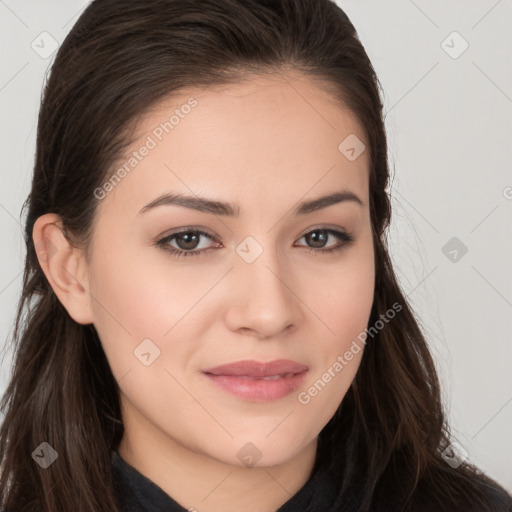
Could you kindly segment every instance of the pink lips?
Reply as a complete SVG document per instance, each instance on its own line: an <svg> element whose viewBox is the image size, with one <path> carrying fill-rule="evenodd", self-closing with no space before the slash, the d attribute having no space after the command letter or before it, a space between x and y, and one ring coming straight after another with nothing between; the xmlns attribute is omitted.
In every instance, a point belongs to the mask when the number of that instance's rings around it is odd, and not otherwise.
<svg viewBox="0 0 512 512"><path fill-rule="evenodd" d="M274 401L291 393L299 387L308 371L308 367L289 360L280 359L266 363L250 360L245 360L208 369L203 372L209 380L223 389L241 398L254 401Z"/></svg>

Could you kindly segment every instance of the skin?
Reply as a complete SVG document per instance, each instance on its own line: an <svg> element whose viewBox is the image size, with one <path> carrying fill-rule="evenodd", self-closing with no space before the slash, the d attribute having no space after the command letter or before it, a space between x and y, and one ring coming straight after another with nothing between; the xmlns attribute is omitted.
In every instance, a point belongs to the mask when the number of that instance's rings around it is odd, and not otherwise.
<svg viewBox="0 0 512 512"><path fill-rule="evenodd" d="M355 376L363 351L359 352L306 406L298 402L298 394L317 382L368 325L374 291L374 258L369 207L369 152L350 162L337 148L350 133L365 141L364 132L352 113L302 75L289 73L281 76L258 76L238 84L202 90L190 89L185 94L166 99L141 118L137 126L138 139L126 153L139 149L148 135L191 97L197 99L196 105L131 172L98 203L89 262L81 249L71 247L61 233L58 216L50 213L37 219L33 240L38 243L40 263L61 303L78 323L95 325L114 376L119 384L125 434L118 449L121 456L183 506L207 512L276 510L303 486L311 474L317 447L317 436L335 412ZM293 360L310 367L304 383L296 392L273 402L256 402L240 399L210 384L200 370L244 359L267 361L283 358ZM165 192L185 193L240 205L238 219L175 206L160 206L139 214L142 208ZM202 236L196 250L212 247L199 256L176 257L154 242L183 227L210 230L221 242ZM291 212L299 202L342 190L358 195L363 205L348 200L299 217ZM303 236L320 227L351 232L355 242L329 254L320 252L339 243L331 234L323 246ZM253 263L247 263L235 250L250 235L264 250ZM144 339L151 339L161 354L147 367L133 353ZM262 455L253 467L247 467L236 455L250 441ZM176 238L170 246L180 247Z"/></svg>

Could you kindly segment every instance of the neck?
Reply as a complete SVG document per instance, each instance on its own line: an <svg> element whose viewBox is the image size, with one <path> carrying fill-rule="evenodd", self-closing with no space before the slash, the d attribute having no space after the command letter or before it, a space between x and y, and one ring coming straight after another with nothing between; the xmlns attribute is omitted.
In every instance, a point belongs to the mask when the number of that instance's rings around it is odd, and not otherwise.
<svg viewBox="0 0 512 512"><path fill-rule="evenodd" d="M154 483L185 509L206 512L225 512L227 503L230 510L241 510L252 512L276 510L290 499L306 482L311 475L315 460L318 443L316 439L290 459L278 465L262 467L242 467L230 464L190 449L164 434L161 430L145 425L144 430L140 432L140 424L127 422L125 417L125 432L118 448L119 453L123 459Z"/></svg>

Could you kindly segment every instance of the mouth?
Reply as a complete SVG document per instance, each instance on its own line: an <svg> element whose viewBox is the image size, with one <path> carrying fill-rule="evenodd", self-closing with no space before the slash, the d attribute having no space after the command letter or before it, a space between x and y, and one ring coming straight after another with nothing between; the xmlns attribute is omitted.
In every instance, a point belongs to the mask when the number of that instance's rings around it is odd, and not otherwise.
<svg viewBox="0 0 512 512"><path fill-rule="evenodd" d="M309 369L307 366L288 360L275 360L268 363L248 360L244 360L211 368L202 372L211 382L222 390L245 400L259 402L267 402L277 400L288 395L297 389L303 381Z"/></svg>

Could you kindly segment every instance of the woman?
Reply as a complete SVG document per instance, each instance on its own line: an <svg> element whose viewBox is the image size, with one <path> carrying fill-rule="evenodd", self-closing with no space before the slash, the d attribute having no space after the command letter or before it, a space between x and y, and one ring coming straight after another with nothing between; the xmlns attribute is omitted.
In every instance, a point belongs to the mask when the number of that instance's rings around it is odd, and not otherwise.
<svg viewBox="0 0 512 512"><path fill-rule="evenodd" d="M27 260L15 336L17 351L13 376L2 402L5 418L0 434L2 507L9 511L273 510L288 511L512 511L512 499L499 485L462 459L449 439L436 372L424 337L395 277L384 238L390 219L386 138L377 77L349 19L329 0L207 0L96 0L86 9L59 50L45 90L39 118L35 167L26 223Z"/></svg>

